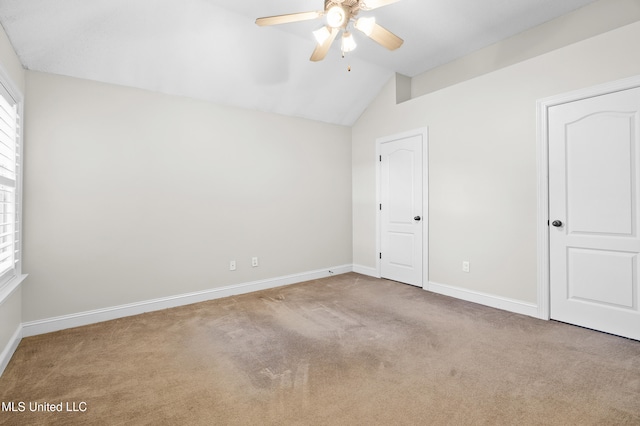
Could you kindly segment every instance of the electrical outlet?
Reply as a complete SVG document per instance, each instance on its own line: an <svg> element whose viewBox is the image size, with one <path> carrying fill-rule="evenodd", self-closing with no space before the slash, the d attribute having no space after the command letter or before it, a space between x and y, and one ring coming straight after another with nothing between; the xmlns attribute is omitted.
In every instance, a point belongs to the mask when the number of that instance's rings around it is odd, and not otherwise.
<svg viewBox="0 0 640 426"><path fill-rule="evenodd" d="M235 271L236 269L236 262L235 260L231 260L229 264L229 270L231 271Z"/></svg>
<svg viewBox="0 0 640 426"><path fill-rule="evenodd" d="M258 267L259 265L258 261L258 257L252 257L252 267Z"/></svg>
<svg viewBox="0 0 640 426"><path fill-rule="evenodd" d="M462 264L462 268L463 272L469 273L470 271L470 262L468 261L463 261Z"/></svg>

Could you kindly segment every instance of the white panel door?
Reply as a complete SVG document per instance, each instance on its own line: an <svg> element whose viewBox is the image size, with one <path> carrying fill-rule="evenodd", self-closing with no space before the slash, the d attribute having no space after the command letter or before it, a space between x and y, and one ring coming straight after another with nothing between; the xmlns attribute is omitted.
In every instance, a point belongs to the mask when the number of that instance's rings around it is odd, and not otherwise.
<svg viewBox="0 0 640 426"><path fill-rule="evenodd" d="M551 318L561 321L640 340L640 299L638 289L638 273L640 246L639 227L640 173L640 87L550 107L549 113L549 130L550 304Z"/></svg>
<svg viewBox="0 0 640 426"><path fill-rule="evenodd" d="M381 277L422 287L423 261L422 262L423 232L422 193L423 187L422 156L422 135L415 135L409 137L382 143L380 149L380 159L381 165L380 182L381 254Z"/></svg>

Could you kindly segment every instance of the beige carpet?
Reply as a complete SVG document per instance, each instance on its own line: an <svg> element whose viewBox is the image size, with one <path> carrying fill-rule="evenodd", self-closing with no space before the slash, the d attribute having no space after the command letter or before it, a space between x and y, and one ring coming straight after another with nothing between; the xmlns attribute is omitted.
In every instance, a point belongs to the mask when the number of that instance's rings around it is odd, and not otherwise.
<svg viewBox="0 0 640 426"><path fill-rule="evenodd" d="M25 403L25 412L0 412L0 424L209 425L542 425L640 425L640 342L554 322L543 321L437 295L407 285L348 274L276 289L187 306L24 339L0 380L1 402ZM63 412L30 412L30 404L46 402L87 411Z"/></svg>

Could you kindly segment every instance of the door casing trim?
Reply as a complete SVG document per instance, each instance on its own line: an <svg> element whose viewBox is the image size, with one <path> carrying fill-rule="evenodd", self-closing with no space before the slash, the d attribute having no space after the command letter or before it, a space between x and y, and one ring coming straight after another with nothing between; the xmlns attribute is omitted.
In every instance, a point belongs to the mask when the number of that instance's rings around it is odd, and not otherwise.
<svg viewBox="0 0 640 426"><path fill-rule="evenodd" d="M422 198L423 224L422 247L423 251L422 256L422 280L421 287L426 290L429 281L428 266L429 253L428 249L429 245L429 222L428 197L429 193L428 178L428 128L426 126L400 133L382 137L376 139L376 153L375 157L376 169L376 254L376 277L381 279L381 262L379 256L381 249L381 234L380 230L381 224L380 211L379 206L381 202L381 166L379 159L382 144L396 140L403 139L415 136L421 136L422 140L422 172L423 174L422 179L423 185Z"/></svg>
<svg viewBox="0 0 640 426"><path fill-rule="evenodd" d="M549 109L554 106L598 96L630 89L640 87L640 75L631 77L546 98L537 101L537 129L536 140L537 162L537 270L537 291L538 319L550 320L550 260L549 237L549 155L548 151L549 145L548 131Z"/></svg>

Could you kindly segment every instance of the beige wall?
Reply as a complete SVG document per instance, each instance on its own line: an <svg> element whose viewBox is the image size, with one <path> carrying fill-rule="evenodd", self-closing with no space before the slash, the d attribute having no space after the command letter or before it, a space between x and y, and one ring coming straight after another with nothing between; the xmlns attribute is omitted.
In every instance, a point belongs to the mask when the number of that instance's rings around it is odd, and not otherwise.
<svg viewBox="0 0 640 426"><path fill-rule="evenodd" d="M0 300L0 354L11 343L10 341L21 323L22 299L21 289L19 288L4 300ZM3 29L0 26L0 66L3 71L17 88L24 94L24 71L18 58L15 53L7 36Z"/></svg>
<svg viewBox="0 0 640 426"><path fill-rule="evenodd" d="M536 154L536 100L569 91L640 74L640 57L637 46L640 35L640 21L620 28L397 105L395 101L394 82L390 82L352 129L354 264L372 268L376 266L375 239L376 231L375 142L377 138L424 126L429 127L429 281L529 303L537 303L536 260L536 227L537 189ZM470 260L472 273L462 273L462 260Z"/></svg>
<svg viewBox="0 0 640 426"><path fill-rule="evenodd" d="M22 299L22 295L21 288L19 287L3 301L0 301L0 354L12 343L12 338L21 325Z"/></svg>
<svg viewBox="0 0 640 426"><path fill-rule="evenodd" d="M351 263L351 161L350 128L318 122L215 105L208 103L72 78L27 71L25 179L25 269L30 275L23 289L24 305L23 321L29 321L287 275ZM250 267L251 256L259 256L259 268ZM237 260L237 271L229 272L229 260Z"/></svg>
<svg viewBox="0 0 640 426"><path fill-rule="evenodd" d="M25 90L25 73L21 63L14 50L3 28L0 25L0 64L4 70L9 76L17 88L24 94Z"/></svg>
<svg viewBox="0 0 640 426"><path fill-rule="evenodd" d="M500 42L414 77L411 83L411 97L415 98L455 84L540 55L640 20L640 0L599 0L568 14L530 29Z"/></svg>

